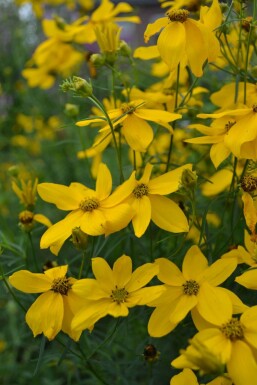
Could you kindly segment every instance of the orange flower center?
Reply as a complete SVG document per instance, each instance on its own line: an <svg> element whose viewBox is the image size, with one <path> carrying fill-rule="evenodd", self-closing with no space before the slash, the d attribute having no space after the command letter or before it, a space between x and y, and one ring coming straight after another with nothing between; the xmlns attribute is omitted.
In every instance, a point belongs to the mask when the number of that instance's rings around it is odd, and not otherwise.
<svg viewBox="0 0 257 385"><path fill-rule="evenodd" d="M252 192L256 190L257 188L257 177L250 175L244 175L241 181L241 185L242 189L246 192Z"/></svg>
<svg viewBox="0 0 257 385"><path fill-rule="evenodd" d="M184 294L191 296L192 295L197 295L200 287L198 283L194 280L188 280L181 286L183 286L183 290Z"/></svg>
<svg viewBox="0 0 257 385"><path fill-rule="evenodd" d="M132 192L134 196L138 199L142 198L143 196L148 195L149 191L149 189L147 185L143 183L139 184L133 191L134 192Z"/></svg>
<svg viewBox="0 0 257 385"><path fill-rule="evenodd" d="M125 302L127 297L129 293L127 292L125 288L120 288L120 289L116 286L115 290L112 290L111 299L112 297L113 301L119 303L117 304L123 303Z"/></svg>
<svg viewBox="0 0 257 385"><path fill-rule="evenodd" d="M244 327L242 323L237 319L235 318L231 318L231 320L227 323L223 324L220 328L221 331L226 337L232 341L233 341L245 338L244 337Z"/></svg>
<svg viewBox="0 0 257 385"><path fill-rule="evenodd" d="M80 202L79 207L82 211L89 212L91 212L99 207L99 201L93 198L86 198Z"/></svg>
<svg viewBox="0 0 257 385"><path fill-rule="evenodd" d="M179 22L184 23L187 19L189 15L189 11L181 9L177 10L178 9L174 9L172 10L167 12L166 14L168 17L170 21L175 22Z"/></svg>
<svg viewBox="0 0 257 385"><path fill-rule="evenodd" d="M69 281L69 278L68 278L64 276L64 277L57 278L53 280L51 288L51 290L57 293L59 293L63 295L68 295L68 291L71 289L72 285Z"/></svg>

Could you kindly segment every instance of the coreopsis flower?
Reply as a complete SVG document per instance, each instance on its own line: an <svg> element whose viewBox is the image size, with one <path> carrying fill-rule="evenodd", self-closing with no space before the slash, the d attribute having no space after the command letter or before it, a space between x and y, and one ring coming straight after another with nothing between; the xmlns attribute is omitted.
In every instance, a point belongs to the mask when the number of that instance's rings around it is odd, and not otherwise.
<svg viewBox="0 0 257 385"><path fill-rule="evenodd" d="M25 318L28 325L33 333L34 337L42 333L51 341L61 330L67 334L76 341L79 339L81 333L71 329L71 321L75 311L79 309L81 301L74 291L74 288L78 281L74 278L66 277L68 266L64 265L46 270L44 273L33 273L27 270L21 270L13 274L9 277L9 281L13 287L25 293L42 293L31 306L27 312Z"/></svg>
<svg viewBox="0 0 257 385"><path fill-rule="evenodd" d="M132 273L132 261L129 256L123 255L115 261L112 270L105 259L98 257L92 259L92 270L96 279L84 279L79 282L75 289L76 294L87 301L91 301L91 305L85 302L85 306L82 305L81 309L76 313L72 322L72 329L77 332L86 329L108 314L114 317L126 317L129 313L129 309L138 305L145 305L150 298L156 298L163 290L160 286L144 287L158 272L158 266L151 263L147 263L139 267Z"/></svg>
<svg viewBox="0 0 257 385"><path fill-rule="evenodd" d="M172 331L186 316L191 311L194 322L200 317L215 324L217 316L217 312L222 312L227 305L232 300L244 309L244 306L238 298L231 292L225 288L217 287L228 278L237 267L237 263L235 259L219 259L208 267L208 260L197 246L192 246L187 252L184 258L181 272L177 266L172 262L165 258L159 258L155 262L159 267L158 279L164 283L166 291L158 298L154 301L149 302L148 305L156 307L149 320L148 327L149 334L154 337L160 337L165 335Z"/></svg>
<svg viewBox="0 0 257 385"><path fill-rule="evenodd" d="M16 195L19 199L21 204L27 209L33 209L35 205L36 199L38 180L36 177L34 181L31 179L26 180L20 177L16 178L18 179L13 179L11 183L12 189Z"/></svg>
<svg viewBox="0 0 257 385"><path fill-rule="evenodd" d="M214 61L219 53L219 43L212 30L220 25L222 17L218 1L214 0L207 13L205 9L200 22L189 18L189 10L173 9L167 12L167 17L158 19L153 23L148 25L144 35L146 43L151 36L157 33L162 29L157 42L157 46L160 54L163 60L169 67L171 71L175 70L182 61L188 63L194 75L200 78L203 73L202 68L205 61ZM212 21L211 26L208 25L210 19Z"/></svg>
<svg viewBox="0 0 257 385"><path fill-rule="evenodd" d="M252 107L247 107L239 109L231 110L227 110L219 113L209 114L199 114L198 117L203 118L212 118L216 119L224 117L229 119L231 121L236 122L228 130L227 135L224 136L224 143L231 151L235 156L241 159L250 159L257 160L257 133L255 128L257 123L257 104L253 104Z"/></svg>
<svg viewBox="0 0 257 385"><path fill-rule="evenodd" d="M229 120L229 119L225 117L221 117L221 118L214 120L210 127L200 124L192 124L187 127L190 128L195 128L205 136L187 139L184 141L188 143L199 144L212 144L210 152L210 157L213 163L216 168L226 159L228 158L231 153L231 151L225 143L225 139L228 132L231 127L236 123L233 119Z"/></svg>
<svg viewBox="0 0 257 385"><path fill-rule="evenodd" d="M172 133L172 128L168 123L181 118L182 118L182 115L175 113L171 113L166 111L142 108L145 103L143 100L135 100L128 103L124 103L118 108L107 111L109 116L112 121L114 129L121 125L122 125L121 131L127 143L134 151L145 152L153 139L153 131L151 126L145 121L148 120L154 122L166 128ZM106 119L103 115L94 119L81 120L75 124L80 127L87 126L93 123L102 123ZM107 125L99 130L99 134L101 134L101 138L93 145L96 146L111 135L111 128Z"/></svg>
<svg viewBox="0 0 257 385"><path fill-rule="evenodd" d="M99 167L96 183L96 190L91 189L79 183L72 183L68 186L51 183L42 183L38 185L38 192L41 198L46 201L55 204L60 210L71 211L66 217L49 228L43 235L40 242L40 248L49 248L52 252L57 255L61 247L67 238L71 236L73 228L78 227L86 234L94 236L103 234L107 235L117 231L127 226L133 214L128 204L124 203L121 204L122 197L120 196L113 199L111 194L112 184L112 178L109 170L106 165L102 163Z"/></svg>
<svg viewBox="0 0 257 385"><path fill-rule="evenodd" d="M150 179L153 166L148 163L141 178L137 180L134 171L128 181L125 182L114 192L113 199L117 196L123 196L123 202L126 202L133 209L134 213L132 219L132 223L136 237L141 237L145 232L151 220L160 228L175 233L188 232L189 228L188 222L186 216L177 204L170 199L164 196L176 191L179 189L182 175L184 170L193 168L191 164L187 164L157 177Z"/></svg>
<svg viewBox="0 0 257 385"><path fill-rule="evenodd" d="M226 366L228 375L235 385L242 385L254 383L257 377L257 364L255 359L257 346L257 327L256 323L257 311L257 305L246 310L239 319L232 316L232 304L227 300L227 306L221 309L218 309L216 317L210 325L205 324L203 329L193 337L192 342L196 341L196 344L191 344L179 357L172 361L172 365L177 368L186 368L199 369L191 358L192 356L199 357L199 342L212 355L216 356L218 360ZM202 358L207 359L206 356Z"/></svg>
<svg viewBox="0 0 257 385"><path fill-rule="evenodd" d="M243 263L248 265L249 266L255 266L257 263L257 243L255 239L254 240L250 239L252 238L250 234L245 230L244 234L244 238L245 248L243 246L239 245L231 250L224 254L223 254L222 258L236 258L238 264L242 264Z"/></svg>

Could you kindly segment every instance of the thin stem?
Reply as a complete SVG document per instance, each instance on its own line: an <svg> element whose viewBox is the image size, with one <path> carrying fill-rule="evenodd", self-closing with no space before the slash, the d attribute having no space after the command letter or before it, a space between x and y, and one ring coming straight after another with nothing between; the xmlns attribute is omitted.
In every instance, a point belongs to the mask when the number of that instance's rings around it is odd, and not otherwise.
<svg viewBox="0 0 257 385"><path fill-rule="evenodd" d="M28 312L27 311L23 305L22 305L16 296L13 292L9 285L9 284L5 276L2 266L0 264L0 272L2 276L2 279L7 289L13 298L15 302L19 305L24 312Z"/></svg>
<svg viewBox="0 0 257 385"><path fill-rule="evenodd" d="M40 271L39 266L37 260L35 251L32 239L31 232L28 232L28 237L31 248L32 256L34 264L36 271Z"/></svg>

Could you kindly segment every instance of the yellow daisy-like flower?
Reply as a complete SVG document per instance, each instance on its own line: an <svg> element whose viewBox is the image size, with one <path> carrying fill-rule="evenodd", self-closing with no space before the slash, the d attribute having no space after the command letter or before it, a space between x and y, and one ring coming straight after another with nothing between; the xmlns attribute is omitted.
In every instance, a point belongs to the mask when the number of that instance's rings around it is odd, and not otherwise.
<svg viewBox="0 0 257 385"><path fill-rule="evenodd" d="M157 42L157 46L160 54L163 60L169 67L171 71L175 70L180 62L186 59L194 75L200 78L203 74L202 67L205 61L214 61L219 53L219 44L212 30L220 25L221 19L221 13L218 0L213 0L212 6L208 9L207 13L205 9L202 18L202 22L188 18L190 11L173 9L167 12L167 18L162 18L158 19L152 24L148 25L144 35L146 43L151 36L157 33L162 29ZM208 27L209 20L213 21Z"/></svg>
<svg viewBox="0 0 257 385"><path fill-rule="evenodd" d="M194 322L199 315L207 321L215 323L218 314L223 312L223 308L226 308L228 302L232 301L244 309L244 306L238 298L231 292L225 288L217 287L229 277L238 265L235 259L221 259L208 266L208 261L197 246L192 246L187 252L184 259L181 272L177 266L172 262L164 258L157 259L155 263L159 266L159 272L158 277L165 285L166 291L155 301L149 302L148 306L157 306L150 318L148 325L149 334L154 337L160 337L165 335L172 331L180 321L182 321L191 310Z"/></svg>
<svg viewBox="0 0 257 385"><path fill-rule="evenodd" d="M183 171L187 169L191 170L193 165L189 164L184 165L162 175L152 179L150 179L153 166L148 163L141 178L137 181L134 171L128 181L122 184L114 193L112 199L118 199L115 197L123 197L123 202L125 202L133 209L134 213L132 218L132 222L135 234L137 237L141 237L145 232L151 220L160 228L175 233L188 232L189 228L188 222L186 216L177 204L170 199L163 196L169 194L178 190L180 186L181 178Z"/></svg>
<svg viewBox="0 0 257 385"><path fill-rule="evenodd" d="M72 329L78 332L83 330L94 324L100 319L109 314L114 317L126 317L129 313L129 309L138 305L145 305L149 299L158 297L163 290L160 286L144 287L158 272L158 266L151 263L147 263L139 267L132 273L132 259L128 256L124 255L118 258L111 269L107 262L102 258L92 258L92 269L96 279L82 279L75 289L76 294L87 301L91 301L91 304L85 303L81 310L76 313L72 322Z"/></svg>
<svg viewBox="0 0 257 385"><path fill-rule="evenodd" d="M203 345L223 363L226 365L228 374L234 385L243 385L255 383L257 376L257 364L255 359L257 348L257 327L256 323L257 311L257 306L248 309L241 315L240 319L232 317L232 304L228 300L226 305L217 310L217 314L216 319L213 319L213 323L196 334L191 342L197 341L196 346L199 342ZM177 368L189 368L198 369L189 357L192 356L199 356L199 352L192 343L179 357L172 361L172 365Z"/></svg>
<svg viewBox="0 0 257 385"><path fill-rule="evenodd" d="M106 165L102 163L99 167L96 183L96 190L93 190L79 183L72 183L68 186L60 185L52 183L43 183L38 185L38 192L41 198L46 201L55 204L60 210L71 211L64 219L50 227L42 236L40 244L40 248L50 248L53 253L57 255L61 247L65 241L71 234L73 228L80 227L84 233L95 236L103 234L107 235L117 231L127 226L132 217L133 213L129 205L124 203L120 204L122 197L118 197L114 200L111 195L112 183L112 178L109 170Z"/></svg>
<svg viewBox="0 0 257 385"><path fill-rule="evenodd" d="M44 293L39 296L26 313L26 321L33 333L34 337L42 333L51 341L61 330L67 334L76 341L79 339L81 333L76 331L71 330L71 321L75 311L79 309L81 301L74 291L74 287L78 281L74 278L66 277L68 266L65 265L52 268L44 272L44 274L38 273L33 273L27 270L23 270L16 272L9 277L9 281L14 288L26 293Z"/></svg>
<svg viewBox="0 0 257 385"><path fill-rule="evenodd" d="M142 100L135 100L128 103L124 103L118 108L107 111L109 116L113 123L114 128L121 124L122 126L121 132L124 136L127 143L134 151L145 152L153 139L153 131L151 126L145 121L147 120L152 121L168 129L172 134L172 128L168 123L178 119L182 118L182 115L161 110L146 109L141 107L146 103ZM99 130L100 136L97 142L93 143L95 147L111 136L111 128L107 125ZM106 118L102 115L101 117L77 122L76 125L80 127L89 125L93 123L102 123Z"/></svg>

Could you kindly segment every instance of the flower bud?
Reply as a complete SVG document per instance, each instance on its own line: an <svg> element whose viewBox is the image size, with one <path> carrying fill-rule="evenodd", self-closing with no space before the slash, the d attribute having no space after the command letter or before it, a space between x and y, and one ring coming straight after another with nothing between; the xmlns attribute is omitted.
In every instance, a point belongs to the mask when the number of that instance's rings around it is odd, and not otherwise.
<svg viewBox="0 0 257 385"><path fill-rule="evenodd" d="M85 251L87 247L88 239L88 235L81 230L80 227L76 227L72 229L72 242L76 249Z"/></svg>

